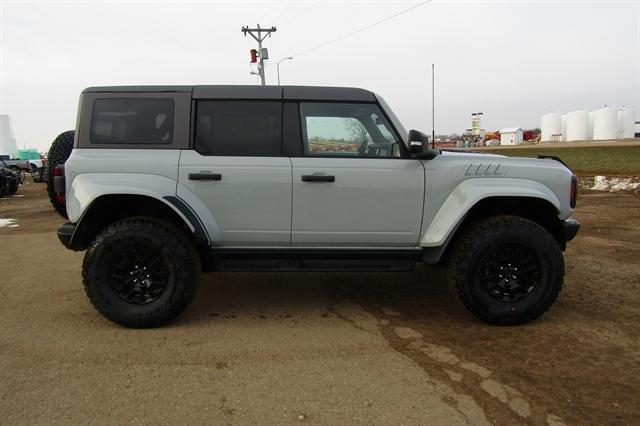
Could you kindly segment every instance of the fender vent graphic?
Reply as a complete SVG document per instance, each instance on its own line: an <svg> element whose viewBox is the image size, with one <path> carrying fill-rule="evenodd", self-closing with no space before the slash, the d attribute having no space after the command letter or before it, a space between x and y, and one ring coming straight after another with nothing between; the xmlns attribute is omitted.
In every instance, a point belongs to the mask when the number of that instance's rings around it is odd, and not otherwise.
<svg viewBox="0 0 640 426"><path fill-rule="evenodd" d="M503 176L507 170L507 168L498 164L470 164L465 172L465 176Z"/></svg>

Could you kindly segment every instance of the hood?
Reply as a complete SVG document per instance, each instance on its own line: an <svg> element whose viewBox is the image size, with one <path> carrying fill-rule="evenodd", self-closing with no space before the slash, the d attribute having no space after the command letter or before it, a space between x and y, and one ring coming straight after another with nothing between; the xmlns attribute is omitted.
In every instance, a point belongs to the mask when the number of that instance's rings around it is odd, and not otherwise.
<svg viewBox="0 0 640 426"><path fill-rule="evenodd" d="M477 152L465 151L459 151L441 150L441 155L457 157L462 158L462 157L475 158L485 158L492 157L503 158L506 156L490 153Z"/></svg>

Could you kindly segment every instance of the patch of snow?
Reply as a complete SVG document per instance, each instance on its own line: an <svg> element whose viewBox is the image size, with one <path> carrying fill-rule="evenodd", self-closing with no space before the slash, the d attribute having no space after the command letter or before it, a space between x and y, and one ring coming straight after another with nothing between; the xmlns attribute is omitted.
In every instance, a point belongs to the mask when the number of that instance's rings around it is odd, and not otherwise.
<svg viewBox="0 0 640 426"><path fill-rule="evenodd" d="M594 190L612 192L619 192L640 191L640 181L636 178L625 178L602 176L595 176L593 185L590 189Z"/></svg>
<svg viewBox="0 0 640 426"><path fill-rule="evenodd" d="M16 227L20 226L14 223L15 221L16 223L16 219L4 219L0 218L0 228L3 227Z"/></svg>

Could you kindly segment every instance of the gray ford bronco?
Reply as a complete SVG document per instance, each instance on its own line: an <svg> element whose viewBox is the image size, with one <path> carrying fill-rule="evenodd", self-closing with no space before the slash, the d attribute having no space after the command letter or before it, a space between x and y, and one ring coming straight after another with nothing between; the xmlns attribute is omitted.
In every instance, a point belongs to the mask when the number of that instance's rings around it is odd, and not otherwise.
<svg viewBox="0 0 640 426"><path fill-rule="evenodd" d="M91 302L108 319L128 327L154 327L168 322L181 313L194 298L202 271L410 271L419 262L430 265L447 263L449 283L456 298L475 316L491 324L519 324L535 319L552 305L563 285L564 267L562 251L579 230L579 222L571 218L576 201L576 177L564 163L553 157L528 159L429 149L427 136L414 130L407 132L383 98L372 92L356 88L272 86L138 86L88 88L81 93L73 149L67 161L54 169L55 194L69 221L57 231L63 246L76 251L86 250L82 271L84 287Z"/></svg>

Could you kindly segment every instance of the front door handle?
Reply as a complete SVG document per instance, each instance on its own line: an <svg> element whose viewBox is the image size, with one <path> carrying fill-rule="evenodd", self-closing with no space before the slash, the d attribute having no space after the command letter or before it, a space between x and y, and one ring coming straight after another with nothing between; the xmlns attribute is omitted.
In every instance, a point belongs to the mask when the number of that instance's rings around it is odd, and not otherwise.
<svg viewBox="0 0 640 426"><path fill-rule="evenodd" d="M322 175L314 174L312 175L302 175L301 179L302 179L303 182L335 182L335 176L331 175Z"/></svg>
<svg viewBox="0 0 640 426"><path fill-rule="evenodd" d="M202 173L189 173L188 177L190 181L191 180L199 180L216 181L220 181L221 179L221 174L217 173L204 173L200 172Z"/></svg>

